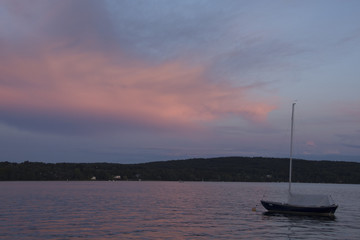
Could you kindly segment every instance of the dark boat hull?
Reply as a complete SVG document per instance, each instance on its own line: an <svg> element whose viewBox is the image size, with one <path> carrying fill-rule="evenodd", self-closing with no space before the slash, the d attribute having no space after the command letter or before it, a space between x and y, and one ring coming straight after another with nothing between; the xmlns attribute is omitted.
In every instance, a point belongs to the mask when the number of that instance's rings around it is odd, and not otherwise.
<svg viewBox="0 0 360 240"><path fill-rule="evenodd" d="M308 215L329 216L334 216L334 214L338 206L336 205L325 206L317 207L299 206L282 203L267 201L261 200L261 202L265 209L266 209L270 212L285 213L289 214Z"/></svg>

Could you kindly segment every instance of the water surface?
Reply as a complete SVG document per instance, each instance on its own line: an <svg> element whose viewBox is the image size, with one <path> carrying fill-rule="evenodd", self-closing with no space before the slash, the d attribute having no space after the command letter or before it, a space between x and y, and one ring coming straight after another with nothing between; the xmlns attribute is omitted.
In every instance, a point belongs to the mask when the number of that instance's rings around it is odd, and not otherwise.
<svg viewBox="0 0 360 240"><path fill-rule="evenodd" d="M316 217L292 216L273 214L264 214L265 210L258 202L264 197L279 200L286 195L287 185L283 183L228 183L206 182L95 182L0 182L0 239L359 239L360 207L359 199L360 195L359 185L317 184L293 184L293 190L301 192L331 194L335 202L339 204L335 219ZM257 211L251 211L255 206Z"/></svg>

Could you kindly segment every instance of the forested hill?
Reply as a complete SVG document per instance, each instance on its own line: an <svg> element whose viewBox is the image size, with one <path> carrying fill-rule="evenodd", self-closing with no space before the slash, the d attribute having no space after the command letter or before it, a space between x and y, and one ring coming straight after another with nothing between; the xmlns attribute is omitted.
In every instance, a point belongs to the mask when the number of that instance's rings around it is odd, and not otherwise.
<svg viewBox="0 0 360 240"><path fill-rule="evenodd" d="M26 162L20 163L0 162L0 180L4 181L21 180L88 180L92 179L101 180L137 180L186 181L229 181L262 182L284 182L288 181L288 177L289 159L253 157L223 157L221 158L178 160L137 164L95 163L56 163ZM293 182L330 183L360 183L360 163L348 162L293 160Z"/></svg>

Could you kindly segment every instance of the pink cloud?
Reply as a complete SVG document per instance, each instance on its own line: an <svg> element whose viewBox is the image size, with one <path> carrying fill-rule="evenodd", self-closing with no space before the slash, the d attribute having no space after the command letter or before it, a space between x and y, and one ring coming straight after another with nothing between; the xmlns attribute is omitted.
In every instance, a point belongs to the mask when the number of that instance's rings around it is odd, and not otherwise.
<svg viewBox="0 0 360 240"><path fill-rule="evenodd" d="M310 140L306 142L306 146L311 147L316 147L316 145L314 141Z"/></svg>
<svg viewBox="0 0 360 240"><path fill-rule="evenodd" d="M206 80L206 68L200 65L189 65L183 60L166 61L160 64L152 64L134 60L126 60L123 56L116 60L99 52L82 52L70 50L54 51L50 47L41 49L36 56L14 55L7 56L0 59L1 80L0 85L0 108L24 109L47 113L60 112L64 114L74 114L131 121L134 120L155 126L195 126L205 122L218 120L229 115L237 115L251 121L261 122L265 120L269 112L276 108L272 102L262 102L251 96L251 89L231 86L228 82L216 83Z"/></svg>

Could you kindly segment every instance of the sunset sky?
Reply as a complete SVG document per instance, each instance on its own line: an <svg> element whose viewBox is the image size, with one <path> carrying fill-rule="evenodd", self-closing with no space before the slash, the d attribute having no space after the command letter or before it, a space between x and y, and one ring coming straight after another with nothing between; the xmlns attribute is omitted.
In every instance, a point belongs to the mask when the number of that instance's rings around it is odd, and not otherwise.
<svg viewBox="0 0 360 240"><path fill-rule="evenodd" d="M134 163L202 157L241 156L289 157L291 105L296 99L294 157L303 159L360 161L360 1L356 0L299 0L249 1L229 0L123 0L119 1L63 0L34 0L30 1L0 0L0 161L20 162L27 161L54 162L103 162Z"/></svg>

